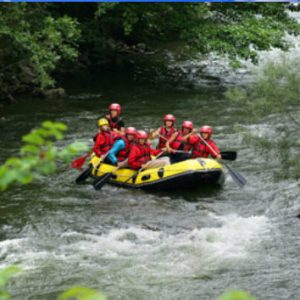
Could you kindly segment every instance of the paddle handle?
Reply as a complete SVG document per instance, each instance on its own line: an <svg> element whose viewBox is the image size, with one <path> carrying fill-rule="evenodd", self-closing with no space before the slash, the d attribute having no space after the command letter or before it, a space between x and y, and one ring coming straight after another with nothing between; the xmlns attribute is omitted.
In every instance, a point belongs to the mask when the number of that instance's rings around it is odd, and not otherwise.
<svg viewBox="0 0 300 300"><path fill-rule="evenodd" d="M160 134L158 132L157 136L165 140L166 141L168 141L168 139Z"/></svg>
<svg viewBox="0 0 300 300"><path fill-rule="evenodd" d="M205 140L206 139L203 139L201 135L198 135L198 136L205 144L216 156L221 155L215 151L216 150L212 148Z"/></svg>
<svg viewBox="0 0 300 300"><path fill-rule="evenodd" d="M239 187L243 187L246 183L247 182L245 178L240 174L227 165L228 164L223 163L224 166L228 169L229 173L234 181ZM215 155L218 155L216 151L200 136L202 135L199 135L200 139L210 148Z"/></svg>
<svg viewBox="0 0 300 300"><path fill-rule="evenodd" d="M171 149L177 153L191 154L191 151L177 150L173 149Z"/></svg>

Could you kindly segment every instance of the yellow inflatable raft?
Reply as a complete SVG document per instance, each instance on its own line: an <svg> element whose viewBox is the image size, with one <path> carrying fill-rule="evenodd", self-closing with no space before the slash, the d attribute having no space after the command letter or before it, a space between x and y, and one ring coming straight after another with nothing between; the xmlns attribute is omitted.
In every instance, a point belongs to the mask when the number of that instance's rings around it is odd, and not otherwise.
<svg viewBox="0 0 300 300"><path fill-rule="evenodd" d="M222 165L217 161L213 159L207 159L203 158L195 159L191 159L184 161L160 168L147 169L140 172L135 176L134 176L137 172L129 168L119 169L115 171L116 167L105 163L100 163L99 158L95 156L90 160L89 164L92 169L91 174L94 178L98 178L103 175L109 172L114 172L109 181L111 184L124 187L139 188L149 190L167 190L181 188L187 188L210 185L222 185L225 177Z"/></svg>

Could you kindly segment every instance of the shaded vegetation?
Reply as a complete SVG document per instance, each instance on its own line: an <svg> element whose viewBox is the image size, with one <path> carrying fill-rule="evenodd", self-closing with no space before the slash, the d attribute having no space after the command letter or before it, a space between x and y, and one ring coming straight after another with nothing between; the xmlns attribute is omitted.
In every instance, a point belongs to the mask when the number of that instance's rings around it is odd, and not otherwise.
<svg viewBox="0 0 300 300"><path fill-rule="evenodd" d="M204 54L215 52L221 55L227 54L233 61L238 57L249 59L255 62L257 58L256 50L267 50L271 47L278 47L286 50L289 46L284 39L284 33L299 34L300 30L300 25L286 14L287 4L280 3L148 3L16 3L3 3L0 7L0 98L12 100L17 93L29 91L39 94L55 85L55 72L70 71L74 70L74 66L97 70L105 65L115 64L118 56L126 57L129 52L137 51L144 53L150 48L154 50L159 43L167 41L182 41L187 52L193 49ZM70 60L77 63L70 64Z"/></svg>
<svg viewBox="0 0 300 300"><path fill-rule="evenodd" d="M226 97L228 100L243 104L243 109L249 111L249 115L255 118L258 122L263 118L273 116L276 120L276 125L273 129L273 133L268 130L268 136L259 133L255 134L248 132L244 132L244 142L264 156L266 162L272 161L277 163L277 170L274 175L276 179L300 178L299 143L299 137L300 121L299 117L300 97L300 57L283 56L276 61L269 61L260 69L256 71L255 76L256 80L252 85L244 87L237 87L229 89L226 93Z"/></svg>

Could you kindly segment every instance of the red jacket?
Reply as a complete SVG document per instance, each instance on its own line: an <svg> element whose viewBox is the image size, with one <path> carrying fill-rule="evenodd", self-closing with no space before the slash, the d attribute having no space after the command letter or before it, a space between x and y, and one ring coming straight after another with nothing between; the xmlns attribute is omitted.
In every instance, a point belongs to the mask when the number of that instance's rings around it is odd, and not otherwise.
<svg viewBox="0 0 300 300"><path fill-rule="evenodd" d="M156 150L151 148L149 144L147 143L143 145L142 145L138 143L133 145L129 153L128 158L128 163L131 168L135 170L138 170L144 164L151 160L151 155L155 156L161 153L161 150L159 149Z"/></svg>
<svg viewBox="0 0 300 300"><path fill-rule="evenodd" d="M216 157L216 153L220 155L220 151L213 140L212 139L206 140L206 143L210 146L207 146L198 136L198 140L195 144L194 142L192 150L191 158L203 157L206 158L210 155L214 158Z"/></svg>
<svg viewBox="0 0 300 300"><path fill-rule="evenodd" d="M97 134L95 143L93 149L94 153L99 157L102 155L106 154L111 148L114 142L114 134L111 132L104 132L102 131Z"/></svg>
<svg viewBox="0 0 300 300"><path fill-rule="evenodd" d="M194 142L191 141L191 137L193 136L189 137L189 138L187 142L184 141L184 136L181 130L179 132L178 130L177 136L173 142L172 142L170 146L174 149L177 150L189 151L192 147Z"/></svg>
<svg viewBox="0 0 300 300"><path fill-rule="evenodd" d="M123 139L123 140L125 143L125 148L118 152L117 157L118 161L121 162L125 160L128 156L129 153L131 149L135 143L135 141L134 140L130 142L127 138L126 136L120 136L115 140L119 139Z"/></svg>
<svg viewBox="0 0 300 300"><path fill-rule="evenodd" d="M164 148L165 147L167 142L176 131L177 133L177 129L173 127L168 130L167 131L166 127L160 127L159 134L163 137L159 137L159 142L157 148L160 149Z"/></svg>

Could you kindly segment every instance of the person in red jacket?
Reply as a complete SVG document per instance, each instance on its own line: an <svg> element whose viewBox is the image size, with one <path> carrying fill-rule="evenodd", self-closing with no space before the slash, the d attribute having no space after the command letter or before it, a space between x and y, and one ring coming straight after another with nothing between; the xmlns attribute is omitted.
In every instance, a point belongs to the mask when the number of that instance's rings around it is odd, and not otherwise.
<svg viewBox="0 0 300 300"><path fill-rule="evenodd" d="M158 129L154 131L153 129L151 130L150 135L150 139L155 139L153 138L159 137L159 141L158 144L157 149L162 149L166 147L166 144L167 142L176 131L177 133L177 129L174 127L176 119L174 115L170 114L168 114L164 116L164 126L159 127Z"/></svg>
<svg viewBox="0 0 300 300"><path fill-rule="evenodd" d="M190 156L189 152L193 146L191 139L191 136L195 134L195 131L193 127L193 123L190 121L184 121L182 124L181 130L173 134L172 136L166 144L169 154L170 152L171 162L173 163L185 160L189 158Z"/></svg>
<svg viewBox="0 0 300 300"><path fill-rule="evenodd" d="M159 149L151 149L149 143L147 143L148 135L145 131L142 130L137 132L137 141L132 147L129 153L128 158L128 164L132 169L137 170L141 168L145 169L149 168L153 168L164 167L170 163L168 157L159 158L152 161L151 159L151 155L156 156L163 152Z"/></svg>
<svg viewBox="0 0 300 300"><path fill-rule="evenodd" d="M111 130L119 134L125 134L125 124L121 116L121 105L117 103L111 103L109 107L109 114L108 114L104 117L108 120Z"/></svg>
<svg viewBox="0 0 300 300"><path fill-rule="evenodd" d="M213 158L222 159L219 148L216 146L215 142L211 139L212 133L212 128L209 126L205 125L200 128L200 133L201 137L197 136L190 137L192 138L190 139L194 139L193 147L191 157L192 158L202 157L207 158L210 154Z"/></svg>
<svg viewBox="0 0 300 300"><path fill-rule="evenodd" d="M128 127L125 132L125 135L120 135L115 138L115 142L114 144L110 150L107 156L107 158L113 165L117 165L119 168L123 168L128 166L128 155L131 149L131 148L135 143L136 136L137 132L135 128L133 127Z"/></svg>
<svg viewBox="0 0 300 300"><path fill-rule="evenodd" d="M95 143L93 149L94 153L99 157L100 157L104 158L108 152L111 148L114 142L115 135L111 132L108 121L103 118L98 121L99 131L95 138Z"/></svg>

